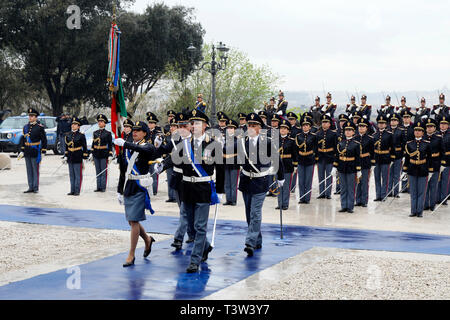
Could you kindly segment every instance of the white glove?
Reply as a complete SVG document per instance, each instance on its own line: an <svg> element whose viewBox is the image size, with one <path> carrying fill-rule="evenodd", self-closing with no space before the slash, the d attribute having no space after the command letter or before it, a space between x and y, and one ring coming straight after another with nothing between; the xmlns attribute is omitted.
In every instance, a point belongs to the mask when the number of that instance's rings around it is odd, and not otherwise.
<svg viewBox="0 0 450 320"><path fill-rule="evenodd" d="M324 105L321 109L322 112L325 112L327 109L326 105L325 107Z"/></svg>
<svg viewBox="0 0 450 320"><path fill-rule="evenodd" d="M356 109L356 111L360 111L361 110L361 106L358 106Z"/></svg>
<svg viewBox="0 0 450 320"><path fill-rule="evenodd" d="M442 173L445 169L444 165L443 167L442 165L440 168L440 174L442 174Z"/></svg>
<svg viewBox="0 0 450 320"><path fill-rule="evenodd" d="M408 176L406 173L402 176L401 181L407 181L408 180Z"/></svg>
<svg viewBox="0 0 450 320"><path fill-rule="evenodd" d="M439 114L441 110L441 107L440 107L436 109L435 108L434 112L436 115L440 115Z"/></svg>
<svg viewBox="0 0 450 320"><path fill-rule="evenodd" d="M122 147L124 145L125 141L125 140L121 138L118 138L113 141L115 145Z"/></svg>
<svg viewBox="0 0 450 320"><path fill-rule="evenodd" d="M160 147L162 143L162 139L161 136L157 136L154 141L154 145L157 149L158 148Z"/></svg>
<svg viewBox="0 0 450 320"><path fill-rule="evenodd" d="M277 112L277 115L281 115L279 116L283 115L283 113L281 110Z"/></svg>
<svg viewBox="0 0 450 320"><path fill-rule="evenodd" d="M360 180L362 176L362 172L360 171L358 171L356 177L357 175L357 179Z"/></svg>
<svg viewBox="0 0 450 320"><path fill-rule="evenodd" d="M65 165L63 164L67 164L67 159L65 158L62 159L62 164Z"/></svg>
<svg viewBox="0 0 450 320"><path fill-rule="evenodd" d="M312 109L312 111L316 111L317 110L317 106L314 106Z"/></svg>
<svg viewBox="0 0 450 320"><path fill-rule="evenodd" d="M429 182L432 177L433 173L429 173L428 176L428 180Z"/></svg>
<svg viewBox="0 0 450 320"><path fill-rule="evenodd" d="M21 160L24 156L24 152L20 152L18 156L17 155L17 160Z"/></svg>
<svg viewBox="0 0 450 320"><path fill-rule="evenodd" d="M337 168L333 167L332 171L331 172L331 176L336 176L337 174Z"/></svg>
<svg viewBox="0 0 450 320"><path fill-rule="evenodd" d="M155 163L153 167L153 169L154 173L159 174L163 171L163 164L161 163Z"/></svg>
<svg viewBox="0 0 450 320"><path fill-rule="evenodd" d="M427 115L423 115L421 118L423 120L425 120L429 117Z"/></svg>
<svg viewBox="0 0 450 320"><path fill-rule="evenodd" d="M285 180L278 180L277 183L278 183L278 187L281 188L282 188L285 182Z"/></svg>
<svg viewBox="0 0 450 320"><path fill-rule="evenodd" d="M117 192L117 197L120 205L124 205L124 198L122 194L118 193Z"/></svg>
<svg viewBox="0 0 450 320"><path fill-rule="evenodd" d="M92 152L89 156L88 161L92 162L93 160L93 156Z"/></svg>

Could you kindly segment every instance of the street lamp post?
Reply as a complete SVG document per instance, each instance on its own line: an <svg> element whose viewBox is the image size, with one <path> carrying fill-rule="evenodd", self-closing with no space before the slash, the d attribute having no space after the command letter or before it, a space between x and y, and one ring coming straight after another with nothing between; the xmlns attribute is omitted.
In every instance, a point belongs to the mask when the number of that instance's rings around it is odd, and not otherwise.
<svg viewBox="0 0 450 320"><path fill-rule="evenodd" d="M211 124L213 125L217 124L216 109L216 76L218 71L226 69L227 61L227 52L230 50L221 41L218 46L213 45L212 48L212 54L211 52L212 59L211 61L205 62L198 68L193 70L197 71L202 70L206 71L210 73L212 77L211 90ZM192 44L186 49L191 53L191 57L193 60L193 55L198 50ZM220 61L216 61L216 48L219 54Z"/></svg>

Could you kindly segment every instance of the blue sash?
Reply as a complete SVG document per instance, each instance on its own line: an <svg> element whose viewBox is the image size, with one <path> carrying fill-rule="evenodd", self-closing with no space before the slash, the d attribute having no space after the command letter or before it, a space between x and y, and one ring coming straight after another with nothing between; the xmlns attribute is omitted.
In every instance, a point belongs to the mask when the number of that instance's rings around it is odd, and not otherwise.
<svg viewBox="0 0 450 320"><path fill-rule="evenodd" d="M37 159L36 161L38 165L40 163L42 158L41 153L41 143L38 144L40 145L35 146L31 146L30 144L30 147L37 150L38 152ZM25 128L28 129L25 131L29 131L26 133L29 135L26 135L27 143L31 144L32 142L30 136L30 131L28 123Z"/></svg>
<svg viewBox="0 0 450 320"><path fill-rule="evenodd" d="M204 169L201 165L202 164L197 164L195 160L193 151L190 143L186 138L185 142L186 146L187 146L192 164L193 165L195 166L202 176L203 177L207 177L208 175ZM216 192L215 184L213 180L210 181L211 191L211 198L210 205L215 205L220 203L220 200Z"/></svg>
<svg viewBox="0 0 450 320"><path fill-rule="evenodd" d="M142 191L144 192L145 196L145 209L149 210L152 215L156 212L152 209L152 208L149 194L147 188L146 188L141 185L139 180L134 180ZM131 158L131 152L128 148L127 150L127 153L128 157L125 157L126 162L128 165L128 158ZM137 167L136 163L134 163L133 168L137 175L141 175Z"/></svg>

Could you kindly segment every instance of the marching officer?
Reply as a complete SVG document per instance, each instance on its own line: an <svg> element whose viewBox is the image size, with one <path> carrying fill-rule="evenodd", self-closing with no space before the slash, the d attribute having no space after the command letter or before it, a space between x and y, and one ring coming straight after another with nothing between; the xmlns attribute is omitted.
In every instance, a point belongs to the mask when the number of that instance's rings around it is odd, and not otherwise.
<svg viewBox="0 0 450 320"><path fill-rule="evenodd" d="M24 126L23 131L23 135L20 141L21 153L18 157L18 159L25 157L26 167L27 171L28 189L23 193L38 193L39 189L39 169L42 158L42 154L45 154L47 150L47 139L45 129L43 125L39 123L37 118L39 113L34 108L28 108L29 123Z"/></svg>
<svg viewBox="0 0 450 320"><path fill-rule="evenodd" d="M209 118L202 112L194 109L190 114L190 120L193 125L193 134L190 139L183 139L183 150L189 162L182 164L183 175L181 187L181 213L194 220L195 235L195 239L190 262L186 272L190 273L194 273L198 271L200 263L206 261L209 253L213 249L207 238L207 227L210 205L217 205L220 201L216 192L216 187L213 180L214 171L217 170L216 165L216 150L220 151L220 157L222 157L222 145L218 142L212 139L210 135L206 133L206 129L209 123ZM223 184L217 187L218 193L223 193ZM218 145L211 149L211 144Z"/></svg>
<svg viewBox="0 0 450 320"><path fill-rule="evenodd" d="M218 123L214 128L219 129L223 137L225 136L227 126L227 122L229 119L229 118L225 113L220 111L215 115L217 115Z"/></svg>
<svg viewBox="0 0 450 320"><path fill-rule="evenodd" d="M291 126L290 136L295 139L296 135L302 132L302 128L297 125L298 116L293 112L289 112L288 114L287 112L287 118Z"/></svg>
<svg viewBox="0 0 450 320"><path fill-rule="evenodd" d="M353 95L352 95L350 100L350 104L347 104L345 112L346 112L348 116L352 115L353 113L357 111L358 107L355 102L356 100L355 96Z"/></svg>
<svg viewBox="0 0 450 320"><path fill-rule="evenodd" d="M388 118L382 113L380 113L377 118L377 123L378 129L374 136L374 160L372 161L375 165L374 173L375 177L376 197L375 201L382 201L386 196L388 192L389 182L389 169L392 160L390 156L394 154L393 149L393 140L392 133L386 129Z"/></svg>
<svg viewBox="0 0 450 320"><path fill-rule="evenodd" d="M440 133L442 137L443 141L443 158L441 162L442 166L441 170L438 194L439 203L443 203L443 205L447 205L447 198L450 193L450 134L449 123L450 117L442 116L438 118Z"/></svg>
<svg viewBox="0 0 450 320"><path fill-rule="evenodd" d="M314 105L310 107L309 114L311 118L313 126L312 128L312 132L317 132L320 128L320 123L322 115L323 115L321 110L325 107L324 106L320 104L320 97L316 96Z"/></svg>
<svg viewBox="0 0 450 320"><path fill-rule="evenodd" d="M415 120L416 123L420 121L424 120L430 117L431 113L431 111L430 109L426 107L426 100L423 96L421 99L421 106L417 108L416 107Z"/></svg>
<svg viewBox="0 0 450 320"><path fill-rule="evenodd" d="M290 123L286 120L282 118L280 125L280 145L279 150L280 156L283 166L284 172L284 176L283 180L285 181L284 185L280 188L281 190L278 196L278 206L276 210L282 209L283 210L289 210L289 201L291 186L297 180L293 180L294 164L292 163L296 163L296 147L295 140L290 137L290 131L291 127Z"/></svg>
<svg viewBox="0 0 450 320"><path fill-rule="evenodd" d="M154 212L152 208L148 189L151 187L151 178L150 176L148 162L156 156L156 150L154 146L146 141L149 132L147 124L142 121L137 121L133 126L132 131L133 142L127 141L121 138L115 139L114 144L122 147L125 156L126 168L121 167L124 171L125 181L123 189L119 190L119 203L124 205L125 209L125 217L131 227L131 243L129 253L123 267L129 267L135 264L135 252L139 237L142 237L145 243L144 258L151 254L152 245L155 239L147 234L140 222L146 220L145 210L149 210L152 215Z"/></svg>
<svg viewBox="0 0 450 320"><path fill-rule="evenodd" d="M425 127L426 126L420 121L415 124L414 129L415 139L407 143L405 149L405 163L403 171L408 173L410 186L411 204L411 212L410 217L422 217L424 208L427 179L431 179L432 173L431 148L430 143L423 138Z"/></svg>
<svg viewBox="0 0 450 320"><path fill-rule="evenodd" d="M203 100L203 95L204 94L200 93L197 96L197 101L195 105L195 109L204 113L206 112L206 108L207 106L205 102Z"/></svg>
<svg viewBox="0 0 450 320"><path fill-rule="evenodd" d="M88 159L88 152L86 140L85 135L79 131L81 124L81 120L76 117L72 117L71 127L71 131L65 137L65 158L62 163L68 163L70 180L71 190L67 195L79 196L81 188L82 183L83 158L84 160Z"/></svg>
<svg viewBox="0 0 450 320"><path fill-rule="evenodd" d="M173 150L172 135L176 132L178 128L178 124L175 117L171 117L169 121L169 132L165 134L164 139L162 143L163 146L168 146L168 152L162 154L163 161L167 161L167 157L170 157L169 153ZM166 173L167 177L168 193L168 199L164 202L169 203L177 203L176 189L173 188L174 183L171 181L173 177L173 167L168 167ZM161 147L161 152L163 149Z"/></svg>
<svg viewBox="0 0 450 320"><path fill-rule="evenodd" d="M111 132L105 129L108 120L106 116L102 114L99 114L96 119L98 123L99 129L93 133L93 139L91 149L95 167L96 171L97 181L97 189L93 192L105 192L107 184L107 176L108 158L113 156L112 137Z"/></svg>
<svg viewBox="0 0 450 320"><path fill-rule="evenodd" d="M351 116L351 118L354 124L357 125L358 125L358 122L359 124L361 117L362 119L362 112L360 111L355 111Z"/></svg>
<svg viewBox="0 0 450 320"><path fill-rule="evenodd" d="M405 138L404 129L399 126L400 121L400 117L398 113L393 113L390 118L390 128L392 133L393 145L393 151L391 156L392 164L390 168L389 179L389 184L388 188L389 196L399 198L399 187L402 169L402 160L404 156L404 147L407 141Z"/></svg>
<svg viewBox="0 0 450 320"><path fill-rule="evenodd" d="M433 106L433 112L435 115L435 117L439 116L444 117L450 117L450 109L449 107L445 105L445 96L442 92L439 97L439 104Z"/></svg>
<svg viewBox="0 0 450 320"><path fill-rule="evenodd" d="M279 99L277 104L277 108L276 113L280 113L280 110L282 116L286 115L287 108L288 106L288 102L285 100L284 93L280 90L278 95Z"/></svg>
<svg viewBox="0 0 450 320"><path fill-rule="evenodd" d="M225 183L225 187L226 202L224 205L236 206L237 200L237 190L239 174L239 169L240 167L237 160L237 138L235 132L238 126L236 121L229 119L226 125L226 135L224 141L225 141L223 150L224 164L224 169L225 175L224 179Z"/></svg>
<svg viewBox="0 0 450 320"><path fill-rule="evenodd" d="M269 125L267 122L268 113L265 111L263 110L258 112L259 117L262 119L263 123L264 124L263 129L268 129ZM247 126L248 124L248 119L247 121Z"/></svg>
<svg viewBox="0 0 450 320"><path fill-rule="evenodd" d="M271 124L270 124L272 129L279 129L279 125L281 120L281 117L279 115L275 114L273 114L271 118Z"/></svg>
<svg viewBox="0 0 450 320"><path fill-rule="evenodd" d="M436 132L436 121L430 118L426 120L426 133L423 138L430 143L431 151L431 158L432 166L430 170L432 172L432 176L428 181L426 192L424 210L429 210L434 211L437 200L439 177L441 173L441 163L443 156L443 142L442 135Z"/></svg>
<svg viewBox="0 0 450 320"><path fill-rule="evenodd" d="M318 152L316 157L318 157L318 165L319 187L320 194L318 199L331 199L332 186L333 180L332 172L338 140L337 134L335 130L331 130L332 117L328 114L324 114L321 119L321 129L316 133L318 144Z"/></svg>
<svg viewBox="0 0 450 320"><path fill-rule="evenodd" d="M361 118L358 124L358 134L354 139L359 142L361 146L360 163L361 161L361 177L357 186L356 193L356 202L355 206L367 207L369 194L369 188L370 174L372 165L372 161L374 158L374 141L373 137L369 133L369 128L371 125L368 119L364 118Z"/></svg>
<svg viewBox="0 0 450 320"><path fill-rule="evenodd" d="M159 121L157 117L154 113L150 112L146 112L147 117L147 121L148 123L149 134L146 138L147 143L153 144L154 145L158 144L157 140L158 138L158 141L162 141L163 134L160 127L156 125ZM156 174L153 179L153 183L152 188L153 195L157 195L159 179L159 175L157 174ZM153 159L149 161L150 169L150 174L154 173L153 169L153 165L156 161Z"/></svg>
<svg viewBox="0 0 450 320"><path fill-rule="evenodd" d="M265 101L264 103L265 107L264 109L267 113L268 117L271 118L271 116L275 113L276 113L275 97L271 97L268 105Z"/></svg>
<svg viewBox="0 0 450 320"><path fill-rule="evenodd" d="M125 152L123 148L120 148L119 154L117 158L120 172L118 185L117 190L118 196L120 199L123 192L123 191L125 180L125 174L127 167L127 162L125 156ZM133 129L134 124L132 120L130 119L125 119L123 123L123 131L121 137L125 141L129 142L133 142L132 127Z"/></svg>
<svg viewBox="0 0 450 320"><path fill-rule="evenodd" d="M175 197L180 210L180 215L178 227L174 235L174 242L170 245L177 250L181 250L185 234L187 231L188 239L185 243L190 243L194 242L195 236L194 220L192 215L182 212L183 208L181 205L182 196L183 172L183 162L174 160L175 155L179 160L183 160L183 150L184 152L183 141L186 139L191 140L192 136L191 129L191 125L189 121L190 115L183 113L177 113L175 119L178 127L175 135L171 135L170 139L170 143L162 144L158 150L159 154L170 154L169 159L165 160L163 164L156 164L154 169L158 174L167 169L167 174L169 177L169 169L173 169L169 179L169 185L175 192Z"/></svg>
<svg viewBox="0 0 450 320"><path fill-rule="evenodd" d="M378 110L378 114L382 113L388 118L390 118L393 114L395 109L394 106L391 105L391 98L388 94L385 99L386 103L387 104L380 106L382 107Z"/></svg>
<svg viewBox="0 0 450 320"><path fill-rule="evenodd" d="M370 120L372 110L372 106L367 104L367 97L365 94L361 96L361 104L358 108L358 109L356 110L361 112L361 117L366 116L366 118Z"/></svg>
<svg viewBox="0 0 450 320"><path fill-rule="evenodd" d="M262 219L262 207L271 182L268 178L278 167L277 174L277 180L278 188L282 187L284 183L283 179L284 175L283 170L282 163L279 157L277 147L273 144L271 139L259 133L265 124L259 115L255 113L251 113L247 115L248 135L245 139L239 139L238 143L240 146L239 151L244 153L245 158L243 162L239 185L239 189L242 193L244 201L248 226L247 236L245 242L246 246L244 250L249 257L253 256L254 252L262 247L261 221ZM261 154L267 150L267 160L261 158Z"/></svg>
<svg viewBox="0 0 450 320"><path fill-rule="evenodd" d="M407 106L406 103L406 99L403 95L401 98L401 105L397 107L396 108L396 112L401 114L404 110L406 110L410 111L411 109L411 107Z"/></svg>
<svg viewBox="0 0 450 320"><path fill-rule="evenodd" d="M341 209L339 212L343 213L344 212L353 213L355 198L356 181L360 182L361 176L361 164L360 160L361 150L361 144L354 139L355 130L355 126L353 122L347 121L344 125L345 138L338 143L337 148L336 159L334 165L338 173L341 186L341 193L340 197L341 203Z"/></svg>
<svg viewBox="0 0 450 320"><path fill-rule="evenodd" d="M248 116L244 113L240 113L238 114L239 120L239 129L240 129L244 132L248 131L247 130L246 117Z"/></svg>
<svg viewBox="0 0 450 320"><path fill-rule="evenodd" d="M302 128L302 133L298 134L295 139L298 153L296 157L297 162L294 161L294 165L298 165L298 171L299 203L304 204L309 204L311 198L311 194L314 171L314 166L316 161L317 147L318 146L316 134L311 132L312 123L311 118L304 115L300 121Z"/></svg>

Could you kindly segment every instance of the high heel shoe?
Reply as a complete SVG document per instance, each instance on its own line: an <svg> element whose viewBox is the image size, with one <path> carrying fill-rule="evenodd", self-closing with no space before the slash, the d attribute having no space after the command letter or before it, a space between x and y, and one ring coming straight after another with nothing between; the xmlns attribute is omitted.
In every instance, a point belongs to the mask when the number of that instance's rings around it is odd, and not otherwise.
<svg viewBox="0 0 450 320"><path fill-rule="evenodd" d="M134 265L135 261L135 258L132 258L134 259L130 262L126 262L125 264L123 264L124 269L125 267L129 267L133 265Z"/></svg>
<svg viewBox="0 0 450 320"><path fill-rule="evenodd" d="M143 257L145 258L148 257L151 252L152 248L152 244L156 241L155 240L154 238L150 236L150 244L149 249L144 251Z"/></svg>

